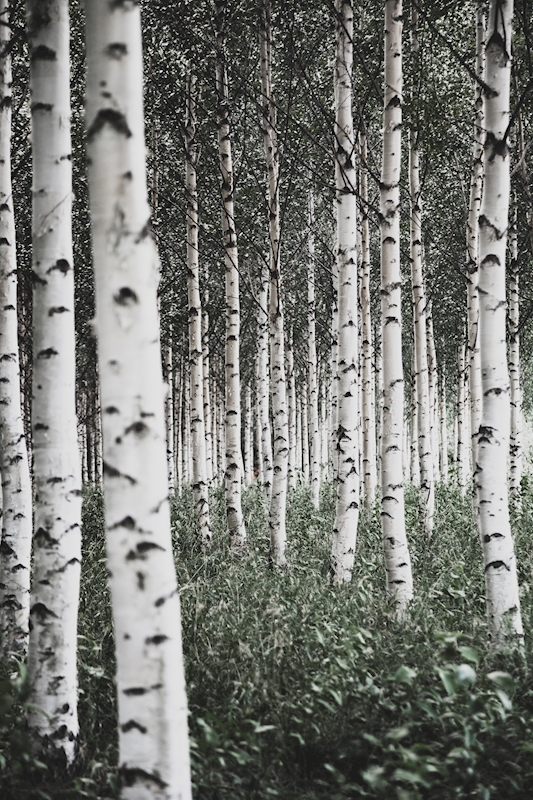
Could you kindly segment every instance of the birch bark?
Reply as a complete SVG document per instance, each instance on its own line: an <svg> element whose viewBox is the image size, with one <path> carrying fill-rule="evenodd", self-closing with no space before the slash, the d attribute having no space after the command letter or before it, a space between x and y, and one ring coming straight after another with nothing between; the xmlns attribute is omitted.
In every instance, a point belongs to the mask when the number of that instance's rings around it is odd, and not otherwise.
<svg viewBox="0 0 533 800"><path fill-rule="evenodd" d="M369 223L367 155L367 139L365 133L360 133L361 166L360 173L361 263L360 302L362 322L362 339L361 362L362 390L363 456L362 460L363 498L366 509L372 507L375 501L377 484L375 404L375 391L372 361L372 328L370 294L370 276L371 272L370 253L370 232Z"/></svg>
<svg viewBox="0 0 533 800"><path fill-rule="evenodd" d="M199 538L204 545L211 540L210 519L209 515L204 412L204 379L202 349L202 308L200 295L199 276L198 203L196 166L198 158L198 146L196 140L196 108L197 96L196 77L191 74L188 80L187 93L186 127L185 131L186 143L185 185L187 212L187 273L189 352L189 373L188 412L190 416L190 425L185 424L185 438L187 457L187 476L192 483L194 505L196 514ZM193 468L189 472L189 464Z"/></svg>
<svg viewBox="0 0 533 800"><path fill-rule="evenodd" d="M352 107L353 25L352 0L336 0L335 97L336 101L335 130L338 268L338 397L336 441L336 514L333 531L330 571L335 585L351 580L354 560L359 511L359 464L358 375L359 356L358 349L358 289L356 175Z"/></svg>
<svg viewBox="0 0 533 800"><path fill-rule="evenodd" d="M457 397L456 415L457 425L457 452L456 461L457 479L459 490L463 496L465 493L467 484L468 466L468 452L466 432L466 410L467 388L466 357L466 347L464 342L459 345L458 356L458 374Z"/></svg>
<svg viewBox="0 0 533 800"><path fill-rule="evenodd" d="M297 482L296 467L296 389L293 346L293 333L291 329L288 337L286 353L286 376L289 389L288 394L288 414L289 436L288 481L288 488L295 488Z"/></svg>
<svg viewBox="0 0 533 800"><path fill-rule="evenodd" d="M273 467L272 490L269 513L270 541L270 559L275 566L285 566L287 472L289 443L284 355L284 318L282 302L280 261L279 176L276 109L272 88L271 55L271 21L270 0L262 0L260 12L260 60L262 107L262 126L268 177L269 235L270 246L269 277L270 363L271 375L273 424Z"/></svg>
<svg viewBox="0 0 533 800"><path fill-rule="evenodd" d="M229 116L229 94L226 61L225 20L227 9L227 0L215 0L216 50L217 121L222 211L222 232L225 260L226 343L225 348L225 484L227 520L231 546L242 547L246 544L246 532L242 510L241 493L242 478L241 427L240 335L240 310L238 249L234 207L234 187L230 121Z"/></svg>
<svg viewBox="0 0 533 800"><path fill-rule="evenodd" d="M8 0L0 0L0 310L0 448L2 492L2 526L0 550L0 637L2 650L0 655L6 662L13 652L23 659L27 654L29 630L31 542L32 538L32 496L21 401L17 305L17 271L14 212L11 179L11 99L10 10Z"/></svg>
<svg viewBox="0 0 533 800"><path fill-rule="evenodd" d="M320 494L320 434L318 410L318 388L316 342L316 314L315 291L315 243L314 236L315 218L313 190L310 188L308 198L308 221L309 227L308 242L307 299L308 345L308 370L309 404L309 433L310 477L311 499L314 507L318 509Z"/></svg>
<svg viewBox="0 0 533 800"><path fill-rule="evenodd" d="M261 283L258 306L258 320L257 325L258 335L258 393L259 419L261 430L262 480L266 493L268 502L270 503L272 491L273 470L272 457L272 435L269 408L269 386L268 369L269 365L268 350L269 325L268 320L268 290L269 286L267 269L263 268L261 272Z"/></svg>
<svg viewBox="0 0 533 800"><path fill-rule="evenodd" d="M522 472L522 397L520 375L519 291L519 271L516 211L509 237L510 241L509 320L509 366L510 388L510 451L509 492L516 508L520 508L520 496Z"/></svg>
<svg viewBox="0 0 533 800"><path fill-rule="evenodd" d="M147 194L142 95L142 49L139 5L94 0L86 5L87 28L87 129L90 201L96 289L96 321L103 416L104 452L104 483L108 560L116 642L121 796L125 800L190 800L191 794L185 685L181 641L180 604L172 553L165 451L165 427L157 303L158 259L150 228Z"/></svg>
<svg viewBox="0 0 533 800"><path fill-rule="evenodd" d="M62 750L68 764L75 758L78 735L76 655L77 619L81 550L81 482L75 399L74 283L71 222L72 182L70 124L69 25L67 0L51 0L45 7L36 0L29 0L27 7L30 67L33 169L33 210L32 229L33 251L33 396L32 423L35 485L34 562L30 617L29 664L32 704L27 712L30 728L41 744Z"/></svg>
<svg viewBox="0 0 533 800"><path fill-rule="evenodd" d="M490 0L487 36L485 48L485 82L490 89L483 93L485 132L484 151L485 174L479 222L480 273L479 280L480 315L479 319L482 386L482 415L479 431L477 484L480 495L480 525L485 568L486 596L490 638L499 647L508 638L521 639L523 635L515 555L509 520L507 477L507 460L509 444L509 382L506 347L505 269L510 183L508 136L513 0Z"/></svg>
<svg viewBox="0 0 533 800"><path fill-rule="evenodd" d="M476 81L474 91L474 137L467 226L467 270L468 362L468 389L470 406L472 463L473 467L472 500L474 517L479 527L479 496L477 490L477 440L481 418L481 369L479 343L479 217L483 180L483 101L481 85ZM476 0L476 57L475 70L478 77L483 79L484 65L485 8L483 0Z"/></svg>
<svg viewBox="0 0 533 800"><path fill-rule="evenodd" d="M412 578L410 557L406 538L402 464L403 403L404 384L402 362L400 245L399 214L399 185L401 162L402 82L402 0L385 0L385 43L383 139L383 159L380 189L382 331L383 385L383 418L381 452L381 476L382 530L388 593L396 599L398 613L403 612L412 596Z"/></svg>

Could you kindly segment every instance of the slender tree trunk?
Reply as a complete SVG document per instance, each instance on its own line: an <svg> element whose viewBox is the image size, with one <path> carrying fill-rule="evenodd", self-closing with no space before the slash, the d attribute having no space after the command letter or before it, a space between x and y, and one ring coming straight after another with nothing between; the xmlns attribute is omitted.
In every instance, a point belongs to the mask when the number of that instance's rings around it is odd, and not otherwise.
<svg viewBox="0 0 533 800"><path fill-rule="evenodd" d="M252 394L251 387L248 383L245 390L245 408L244 431L244 444L245 466L245 485L250 486L253 479L253 424L252 401Z"/></svg>
<svg viewBox="0 0 533 800"><path fill-rule="evenodd" d="M466 410L467 388L466 360L466 347L464 342L459 345L458 356L458 375L456 416L457 422L457 450L456 461L457 479L459 490L463 496L466 490L468 471L468 452L466 430Z"/></svg>
<svg viewBox="0 0 533 800"><path fill-rule="evenodd" d="M480 495L480 516L481 538L484 557L489 634L493 642L499 646L510 637L523 637L515 555L509 520L507 477L507 455L509 446L510 402L506 346L505 269L510 184L509 153L506 141L509 118L509 106L513 1L491 0L485 54L485 82L491 90L484 93L484 123L486 133L484 147L485 176L479 222L480 264L479 290L480 306L479 324L482 385L482 416L479 430L477 484Z"/></svg>
<svg viewBox="0 0 533 800"><path fill-rule="evenodd" d="M302 465L302 476L305 484L309 484L310 472L309 447L309 418L308 395L308 387L306 377L302 378L301 401L301 412L302 416L301 435Z"/></svg>
<svg viewBox="0 0 533 800"><path fill-rule="evenodd" d="M334 258L332 264L332 288L333 292L331 331L331 393L330 416L331 421L330 438L330 464L332 481L336 482L337 456L336 452L338 423L338 351L339 329L339 309L338 305L339 289L338 283L339 265L338 226L338 213L337 198L335 195L334 206L335 234L334 239ZM335 80L334 80L335 94L338 88Z"/></svg>
<svg viewBox="0 0 533 800"><path fill-rule="evenodd" d="M169 494L173 495L175 487L174 433L173 425L174 415L173 376L172 351L172 345L168 345L164 349L165 381L166 379L167 392L165 400L165 413L167 452L167 471L169 490Z"/></svg>
<svg viewBox="0 0 533 800"><path fill-rule="evenodd" d="M94 0L86 5L88 81L87 90L87 129L90 197L96 293L96 325L102 396L104 445L104 481L107 548L116 645L119 728L119 765L124 800L191 800L185 683L181 642L180 604L171 544L165 445L165 429L157 304L158 258L150 227L147 197L142 94L142 51L139 7Z"/></svg>
<svg viewBox="0 0 533 800"><path fill-rule="evenodd" d="M440 470L442 478L445 482L448 480L448 472L449 468L448 461L448 446L447 423L446 379L445 369L443 364L441 375L440 390L440 403L439 407L440 411Z"/></svg>
<svg viewBox="0 0 533 800"><path fill-rule="evenodd" d="M242 511L241 493L242 481L241 424L240 357L240 309L238 249L235 222L231 130L229 116L229 94L226 64L226 44L225 29L227 9L227 0L215 0L216 48L217 123L222 209L222 232L225 260L226 343L225 348L225 479L226 509L230 543L237 548L246 544L246 533Z"/></svg>
<svg viewBox="0 0 533 800"><path fill-rule="evenodd" d="M204 301L202 304L202 354L203 376L203 398L204 420L206 463L206 479L209 485L213 479L213 421L211 405L210 390L209 320L209 315L207 309L207 305L209 301L209 291L208 287L209 277L208 270L206 267L204 279L205 277Z"/></svg>
<svg viewBox="0 0 533 800"><path fill-rule="evenodd" d="M401 160L402 79L402 0L385 0L385 80L383 140L383 161L380 188L382 332L383 378L383 418L381 460L381 472L382 530L388 593L395 597L400 614L413 596L410 556L406 539L402 464L403 404L404 384L402 362L399 187Z"/></svg>
<svg viewBox="0 0 533 800"><path fill-rule="evenodd" d="M269 330L268 325L268 273L266 269L262 269L258 308L258 399L260 416L262 465L262 483L266 491L267 499L270 504L273 474L272 457L272 436L269 410L268 343Z"/></svg>
<svg viewBox="0 0 533 800"><path fill-rule="evenodd" d="M257 466L257 482L262 486L264 482L263 479L263 466L262 443L261 413L260 406L259 379L259 357L257 354L256 358L255 381L255 432L256 436Z"/></svg>
<svg viewBox="0 0 533 800"><path fill-rule="evenodd" d="M315 220L313 192L310 188L308 197L309 209L308 259L307 282L308 292L307 296L308 348L308 371L307 369L309 392L310 473L311 499L314 507L318 509L320 496L320 434L318 408L318 388L316 342L316 315L315 292L315 247L314 234Z"/></svg>
<svg viewBox="0 0 533 800"><path fill-rule="evenodd" d="M183 489L184 481L183 462L184 464L183 453L183 417L184 395L184 387L185 371L181 362L179 372L179 383L177 387L178 395L178 402L176 420L176 428L177 432L176 439L176 463L177 473L178 495L181 496Z"/></svg>
<svg viewBox="0 0 533 800"><path fill-rule="evenodd" d="M361 273L360 300L362 324L361 374L362 378L362 423L363 435L362 460L363 496L365 507L369 508L373 506L375 500L377 484L375 404L375 391L372 361L372 327L370 297L370 277L371 273L370 252L370 233L368 211L367 141L366 134L360 133L360 145L362 164L360 172L361 238Z"/></svg>
<svg viewBox="0 0 533 800"><path fill-rule="evenodd" d="M418 136L417 130L409 130L409 177L411 214L410 225L411 247L411 269L414 325L415 379L417 411L417 436L420 476L420 518L421 528L427 537L432 535L434 521L434 502L433 457L431 445L431 428L430 417L432 412L429 393L427 326L427 303L422 261L422 232L421 221L422 217ZM414 9L412 13L413 19L418 16Z"/></svg>
<svg viewBox="0 0 533 800"><path fill-rule="evenodd" d="M269 238L270 242L269 285L270 357L272 396L273 428L273 467L272 490L269 513L270 541L270 559L275 566L285 565L287 472L288 454L288 424L284 356L284 319L282 303L280 261L279 175L276 110L272 89L271 66L271 21L270 0L261 0L260 37L260 55L262 110L262 125L268 176Z"/></svg>
<svg viewBox="0 0 533 800"><path fill-rule="evenodd" d="M75 385L74 284L71 221L72 178L70 128L69 23L67 0L51 0L44 15L38 0L30 0L27 4L30 57L30 83L32 116L33 194L33 397L32 421L35 483L34 564L30 614L29 671L32 703L28 711L30 729L43 744L62 750L68 764L75 758L78 737L76 660L77 626L81 549L81 480L77 436Z"/></svg>
<svg viewBox="0 0 533 800"><path fill-rule="evenodd" d="M427 331L428 359L428 388L430 412L429 416L430 424L430 435L432 458L433 481L436 482L440 480L439 445L439 421L438 398L438 365L433 326L432 305L428 300L426 317Z"/></svg>
<svg viewBox="0 0 533 800"><path fill-rule="evenodd" d="M479 495L477 489L477 471L478 455L477 450L478 434L481 421L481 371L479 333L479 218L483 181L483 100L481 85L476 80L474 90L474 111L475 115L472 166L470 185L469 206L466 232L467 300L468 336L468 386L470 405L472 463L473 467L472 496L473 513L479 530ZM475 70L478 77L483 78L484 66L485 4L483 0L476 0L476 57Z"/></svg>
<svg viewBox="0 0 533 800"><path fill-rule="evenodd" d="M289 443L288 480L288 484L289 488L295 488L297 480L296 469L296 389L294 363L293 342L292 329L288 338L286 354L286 369L287 381L289 389L288 396Z"/></svg>
<svg viewBox="0 0 533 800"><path fill-rule="evenodd" d="M0 550L0 659L8 660L9 654L14 653L22 658L26 657L28 646L30 598L30 569L32 530L32 495L21 402L17 304L17 270L14 213L11 180L11 96L10 13L8 0L0 0L0 306L2 310L0 317L0 455L2 494L2 526Z"/></svg>
<svg viewBox="0 0 533 800"><path fill-rule="evenodd" d="M510 231L510 272L509 291L510 298L509 309L509 366L510 388L510 456L509 492L516 509L520 508L520 496L522 472L522 398L520 372L519 295L519 275L517 229L516 208L512 227Z"/></svg>
<svg viewBox="0 0 533 800"><path fill-rule="evenodd" d="M194 505L197 518L198 534L202 543L207 544L211 539L208 494L204 416L204 379L202 349L202 311L199 282L198 204L196 166L198 155L198 146L196 142L196 99L197 89L195 76L191 75L188 80L187 93L186 136L186 166L187 240L187 272L189 351L189 370L190 390L188 394L188 412L190 416L190 426L186 423L185 428L187 460L187 479L192 482Z"/></svg>
<svg viewBox="0 0 533 800"><path fill-rule="evenodd" d="M352 109L353 24L352 0L336 0L336 5L335 96L336 104L335 127L338 269L338 412L336 439L336 507L330 568L333 583L340 584L351 580L354 560L359 511L360 474L359 469L358 371L359 361L358 345L357 218L355 154Z"/></svg>
<svg viewBox="0 0 533 800"><path fill-rule="evenodd" d="M419 408L417 394L416 367L416 358L415 351L413 346L411 362L411 382L410 405L411 409L410 422L410 471L411 481L413 485L418 487L420 484L420 468L418 438L418 412Z"/></svg>

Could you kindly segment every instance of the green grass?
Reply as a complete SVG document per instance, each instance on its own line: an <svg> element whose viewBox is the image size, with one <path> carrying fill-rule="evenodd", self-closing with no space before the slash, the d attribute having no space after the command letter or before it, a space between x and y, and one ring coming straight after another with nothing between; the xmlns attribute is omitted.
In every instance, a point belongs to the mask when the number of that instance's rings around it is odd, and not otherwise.
<svg viewBox="0 0 533 800"><path fill-rule="evenodd" d="M482 562L469 504L450 486L438 489L435 534L428 542L416 532L418 497L414 489L407 490L407 512L416 594L408 617L400 623L386 599L378 512L362 514L352 585L337 589L329 585L327 576L334 501L330 485L323 488L320 511L313 510L308 489L301 487L291 494L288 515L289 568L281 573L268 570L268 527L265 501L256 486L246 492L244 502L249 541L247 552L236 557L229 549L225 535L222 491L212 493L213 545L205 554L196 542L191 494L185 493L172 507L181 600L189 705L195 800L252 800L277 796L285 800L330 800L365 797L410 800L466 798L519 800L533 793L533 698L527 666L531 661L532 492L525 483L523 512L514 519L526 638L525 658L514 650L497 655L487 649ZM99 492L85 496L83 585L80 618L80 693L81 755L75 775L52 778L44 766L35 765L24 744L11 745L15 711L25 702L22 678L0 685L0 750L10 755L0 774L1 798L111 798L116 796L116 750L112 628L106 583L102 504ZM11 709L3 715L2 696L10 697Z"/></svg>

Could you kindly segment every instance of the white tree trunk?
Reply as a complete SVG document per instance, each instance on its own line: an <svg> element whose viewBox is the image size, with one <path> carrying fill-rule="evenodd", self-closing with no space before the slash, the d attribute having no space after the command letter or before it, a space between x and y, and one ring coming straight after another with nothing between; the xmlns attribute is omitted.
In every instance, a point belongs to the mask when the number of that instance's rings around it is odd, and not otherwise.
<svg viewBox="0 0 533 800"><path fill-rule="evenodd" d="M335 223L334 246L334 256L332 264L332 291L333 295L332 308L331 333L331 389L330 420L331 424L330 433L330 457L329 461L332 480L336 482L337 457L336 453L338 421L338 371L337 367L338 355L339 321L338 294L339 251L338 244L338 212L337 199L335 195L334 204L334 211L333 215ZM337 85L334 79L334 88L337 92Z"/></svg>
<svg viewBox="0 0 533 800"><path fill-rule="evenodd" d="M411 267L414 333L414 355L417 414L417 437L420 477L420 518L421 528L427 537L433 533L435 499L434 496L433 461L431 434L431 418L432 410L429 391L427 324L427 302L422 260L422 214L418 141L418 132L409 129L409 177L411 217L410 222ZM418 15L414 9L411 14L414 20Z"/></svg>
<svg viewBox="0 0 533 800"><path fill-rule="evenodd" d="M11 652L25 659L28 646L30 597L30 569L32 530L32 495L21 402L17 307L17 271L14 212L11 179L11 97L10 12L7 0L0 0L0 293L0 420L0 447L2 494L2 526L0 550L0 659L7 661Z"/></svg>
<svg viewBox="0 0 533 800"><path fill-rule="evenodd" d="M287 340L286 361L286 371L287 381L289 389L288 394L289 446L288 475L288 484L289 488L295 488L297 482L296 465L296 453L297 449L296 442L296 384L295 377L292 329Z"/></svg>
<svg viewBox="0 0 533 800"><path fill-rule="evenodd" d="M446 378L445 369L443 364L441 375L440 390L440 402L439 406L440 414L440 469L442 480L446 482L448 479L449 464L448 463L448 440L447 417L446 382Z"/></svg>
<svg viewBox="0 0 533 800"><path fill-rule="evenodd" d="M261 272L261 286L259 295L258 306L257 336L258 340L258 398L260 417L262 465L262 481L269 503L271 498L273 473L272 458L272 437L269 408L269 376L268 338L269 334L268 321L268 270L264 267Z"/></svg>
<svg viewBox="0 0 533 800"><path fill-rule="evenodd" d="M206 267L205 274L205 280L204 301L202 305L202 354L203 376L203 397L204 419L205 442L206 458L206 479L209 485L213 479L213 422L211 406L210 387L209 326L209 315L206 309L209 298L208 286L209 278L208 270Z"/></svg>
<svg viewBox="0 0 533 800"><path fill-rule="evenodd" d="M411 415L410 416L410 467L409 471L412 484L418 487L420 484L420 469L418 439L418 408L415 351L413 345L411 363L411 381L410 404Z"/></svg>
<svg viewBox="0 0 533 800"><path fill-rule="evenodd" d="M491 91L484 94L484 124L486 133L484 147L485 176L479 222L480 264L479 290L480 306L480 346L482 381L482 418L479 430L477 484L480 495L480 525L485 567L486 595L490 638L499 646L509 637L519 638L523 637L515 555L509 520L507 477L507 459L509 444L510 404L506 345L505 266L510 186L509 153L506 140L509 117L509 106L513 1L491 0L485 55L485 81Z"/></svg>
<svg viewBox="0 0 533 800"><path fill-rule="evenodd" d="M270 247L269 274L270 368L271 374L273 425L273 466L272 491L269 512L270 542L270 559L275 566L285 565L287 472L289 440L284 355L284 319L281 289L280 254L279 172L278 156L276 106L273 97L271 71L271 21L270 0L262 0L260 15L260 54L262 125L268 177L269 237Z"/></svg>
<svg viewBox="0 0 533 800"><path fill-rule="evenodd" d="M35 483L34 562L30 616L29 671L32 703L28 711L30 728L43 743L64 751L67 763L74 759L78 738L76 655L81 543L81 480L77 436L75 385L74 281L71 224L72 182L70 126L69 24L67 0L53 0L47 5L48 15L42 15L41 3L31 0L27 3L30 58L33 170L33 213L32 228L33 250L33 399L32 420Z"/></svg>
<svg viewBox="0 0 533 800"><path fill-rule="evenodd" d="M167 472L169 489L169 493L173 494L175 487L175 469L174 446L174 428L173 424L174 418L173 374L172 353L172 349L171 345L167 345L164 349L164 361L166 388L165 409L166 436L167 446Z"/></svg>
<svg viewBox="0 0 533 800"><path fill-rule="evenodd" d="M308 197L309 211L308 255L307 286L308 356L308 367L307 371L309 391L309 423L310 465L310 477L311 499L314 507L318 509L320 494L320 455L321 447L318 408L318 388L316 342L316 315L315 292L315 247L314 234L315 220L313 192L310 188Z"/></svg>
<svg viewBox="0 0 533 800"><path fill-rule="evenodd" d="M248 383L245 390L245 407L244 430L244 445L245 467L245 485L250 486L253 480L253 425L252 394L251 387Z"/></svg>
<svg viewBox="0 0 533 800"><path fill-rule="evenodd" d="M110 4L105 0L94 0L87 4L87 129L90 199L96 291L96 321L103 415L105 511L108 561L116 643L119 728L119 765L124 800L191 800L185 683L181 642L180 602L172 553L165 451L165 430L157 303L158 257L151 234L147 198L142 95L142 55L139 5Z"/></svg>
<svg viewBox="0 0 533 800"><path fill-rule="evenodd" d="M509 488L510 496L518 510L520 506L520 497L522 473L522 402L520 358L519 307L519 272L516 210L510 234L510 268L509 293L510 297L509 310L509 366L510 388L510 459Z"/></svg>
<svg viewBox="0 0 533 800"><path fill-rule="evenodd" d="M359 365L358 341L357 220L355 155L352 109L353 26L352 0L336 0L335 99L335 164L337 211L338 277L338 329L337 384L338 398L336 444L336 513L334 525L330 568L333 583L340 584L351 580L353 569L359 512L360 473L359 468L358 369Z"/></svg>
<svg viewBox="0 0 533 800"><path fill-rule="evenodd" d="M438 396L438 366L433 326L432 305L428 300L426 317L427 329L428 361L428 386L430 413L429 417L430 421L430 434L432 457L433 480L436 482L440 480L439 443L439 419Z"/></svg>
<svg viewBox="0 0 533 800"><path fill-rule="evenodd" d="M309 418L308 395L308 387L306 378L302 378L301 397L301 411L302 415L301 434L302 469L302 475L304 483L308 484L310 476L309 441Z"/></svg>
<svg viewBox="0 0 533 800"><path fill-rule="evenodd" d="M185 168L187 216L186 224L187 236L187 278L189 345L189 380L190 390L187 394L187 414L190 418L190 426L186 417L185 432L187 463L187 477L192 483L194 505L197 519L198 536L202 543L206 544L211 540L210 519L209 515L205 428L204 423L204 378L202 348L202 311L199 281L198 201L196 167L198 156L198 146L196 142L196 77L190 74L187 87L186 128L186 159Z"/></svg>
<svg viewBox="0 0 533 800"><path fill-rule="evenodd" d="M483 181L483 99L481 85L476 81L474 89L474 111L475 115L473 135L473 151L468 214L466 234L467 298L467 311L468 333L467 341L468 377L468 389L470 405L472 465L473 467L472 500L474 517L479 528L479 495L477 491L477 440L481 419L481 370L479 336L479 218ZM475 70L478 77L482 80L484 71L485 3L481 0L476 0L476 57Z"/></svg>
<svg viewBox="0 0 533 800"><path fill-rule="evenodd" d="M457 441L456 452L456 470L458 487L463 496L465 493L467 484L468 468L468 455L469 449L467 445L466 426L467 373L466 372L466 348L464 343L459 345L458 356L458 376L457 393L456 416L457 425L456 432Z"/></svg>
<svg viewBox="0 0 533 800"><path fill-rule="evenodd" d="M375 403L375 394L374 375L372 363L372 328L370 294L370 277L371 273L370 252L370 238L368 196L367 143L366 134L360 133L360 145L362 164L360 172L361 241L361 273L360 300L362 324L361 374L362 386L362 419L363 439L362 456L363 499L366 508L372 507L375 501L377 482Z"/></svg>
<svg viewBox="0 0 533 800"><path fill-rule="evenodd" d="M403 611L412 597L412 574L405 525L402 461L402 450L404 391L402 359L399 191L401 161L402 77L402 0L385 0L385 84L383 126L383 159L380 189L382 334L383 380L383 420L381 450L381 474L382 530L388 593L395 597L399 614Z"/></svg>
<svg viewBox="0 0 533 800"><path fill-rule="evenodd" d="M225 485L227 521L231 546L242 547L246 544L246 532L242 510L241 492L242 484L241 417L240 342L240 305L238 249L234 207L233 168L229 111L229 92L226 65L225 17L227 12L226 0L216 0L216 63L217 121L221 196L222 202L222 233L225 256L225 294L226 316L225 369Z"/></svg>

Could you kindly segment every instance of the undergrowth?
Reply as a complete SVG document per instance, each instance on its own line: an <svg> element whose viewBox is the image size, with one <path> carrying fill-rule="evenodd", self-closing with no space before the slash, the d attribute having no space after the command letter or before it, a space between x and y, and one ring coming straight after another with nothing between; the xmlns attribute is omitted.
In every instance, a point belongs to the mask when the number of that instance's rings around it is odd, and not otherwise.
<svg viewBox="0 0 533 800"><path fill-rule="evenodd" d="M464 798L519 800L533 794L533 696L528 673L531 662L533 492L525 480L522 510L513 514L526 641L524 655L514 650L496 654L487 649L482 562L469 504L450 486L438 488L435 533L429 542L417 532L418 496L415 489L407 490L406 506L416 594L408 616L399 622L386 598L378 510L362 513L352 585L338 589L328 584L328 563L335 499L330 485L323 488L319 512L312 507L308 489L300 487L290 494L288 516L288 570L279 573L268 569L268 533L266 504L259 488L251 487L243 496L249 548L237 556L227 546L221 489L212 492L213 543L206 554L197 544L191 495L187 492L171 506L182 607L182 621L190 715L191 747L195 800L252 800L278 796L285 800L340 800L344 798L395 798L399 800L448 800ZM81 750L73 775L55 775L32 755L20 723L28 697L23 663L10 676L4 668L0 683L0 796L6 800L117 797L113 634L107 589L101 494L94 490L84 495L84 555L79 634L79 655Z"/></svg>

